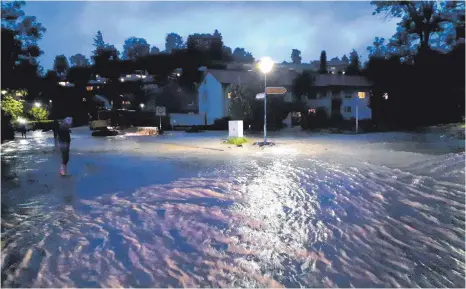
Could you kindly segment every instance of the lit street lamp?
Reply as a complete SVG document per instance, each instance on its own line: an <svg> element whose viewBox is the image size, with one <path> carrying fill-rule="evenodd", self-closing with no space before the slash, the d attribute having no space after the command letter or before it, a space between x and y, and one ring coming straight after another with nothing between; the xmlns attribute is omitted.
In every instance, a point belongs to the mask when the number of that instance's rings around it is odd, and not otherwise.
<svg viewBox="0 0 466 289"><path fill-rule="evenodd" d="M143 104L145 103L141 103L140 105L141 109L143 109L145 105Z"/></svg>
<svg viewBox="0 0 466 289"><path fill-rule="evenodd" d="M35 105L37 107L41 107L41 103L39 102L35 102L34 106Z"/></svg>
<svg viewBox="0 0 466 289"><path fill-rule="evenodd" d="M8 92L6 90L2 90L1 93L3 95L4 95Z"/></svg>
<svg viewBox="0 0 466 289"><path fill-rule="evenodd" d="M260 60L259 64L259 68L262 73L264 73L264 138L263 145L268 145L267 140L267 112L266 108L267 102L267 80L266 75L272 70L274 63L272 59L268 57L265 57Z"/></svg>

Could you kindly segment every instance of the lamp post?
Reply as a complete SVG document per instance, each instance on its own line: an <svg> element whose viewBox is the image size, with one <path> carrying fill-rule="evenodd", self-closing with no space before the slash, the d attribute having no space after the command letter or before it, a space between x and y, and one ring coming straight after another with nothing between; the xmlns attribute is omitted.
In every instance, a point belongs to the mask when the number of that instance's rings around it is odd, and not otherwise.
<svg viewBox="0 0 466 289"><path fill-rule="evenodd" d="M274 63L272 59L268 57L265 57L260 60L259 64L259 68L262 73L264 73L264 140L263 145L267 145L267 111L266 107L267 103L267 80L266 75L272 70Z"/></svg>

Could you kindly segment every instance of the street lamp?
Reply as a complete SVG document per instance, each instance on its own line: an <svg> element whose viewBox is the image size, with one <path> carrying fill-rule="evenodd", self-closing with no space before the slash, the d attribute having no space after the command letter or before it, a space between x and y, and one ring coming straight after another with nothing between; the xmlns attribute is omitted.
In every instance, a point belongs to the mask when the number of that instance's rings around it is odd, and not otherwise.
<svg viewBox="0 0 466 289"><path fill-rule="evenodd" d="M141 109L143 109L145 105L143 104L145 103L141 103L140 105Z"/></svg>
<svg viewBox="0 0 466 289"><path fill-rule="evenodd" d="M41 103L40 102L36 102L33 104L37 107L41 107Z"/></svg>
<svg viewBox="0 0 466 289"><path fill-rule="evenodd" d="M2 90L1 93L3 95L4 95L8 92L6 90Z"/></svg>
<svg viewBox="0 0 466 289"><path fill-rule="evenodd" d="M272 59L268 57L265 57L260 60L259 64L259 68L262 73L264 73L264 140L263 145L267 145L267 117L266 113L267 113L266 107L267 103L267 92L266 94L267 88L267 80L266 75L272 70L274 63Z"/></svg>

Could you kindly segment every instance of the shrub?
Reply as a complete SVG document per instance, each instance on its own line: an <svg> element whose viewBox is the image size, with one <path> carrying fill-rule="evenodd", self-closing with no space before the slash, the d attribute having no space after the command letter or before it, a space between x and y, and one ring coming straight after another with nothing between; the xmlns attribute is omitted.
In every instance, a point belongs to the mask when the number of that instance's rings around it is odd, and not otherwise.
<svg viewBox="0 0 466 289"><path fill-rule="evenodd" d="M46 120L48 116L48 112L46 109L39 107L34 107L30 109L28 113L33 119L38 121L45 120Z"/></svg>
<svg viewBox="0 0 466 289"><path fill-rule="evenodd" d="M246 138L242 137L232 137L228 138L228 139L226 143L234 145L241 145L248 142Z"/></svg>

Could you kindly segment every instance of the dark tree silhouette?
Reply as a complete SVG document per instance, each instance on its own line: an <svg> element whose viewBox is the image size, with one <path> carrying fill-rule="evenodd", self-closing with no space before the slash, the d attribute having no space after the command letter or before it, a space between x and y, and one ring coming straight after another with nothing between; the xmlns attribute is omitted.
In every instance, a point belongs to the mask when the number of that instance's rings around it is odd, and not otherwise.
<svg viewBox="0 0 466 289"><path fill-rule="evenodd" d="M319 73L322 74L326 74L328 73L327 66L327 57L326 52L324 49L321 53L320 58L320 62Z"/></svg>

